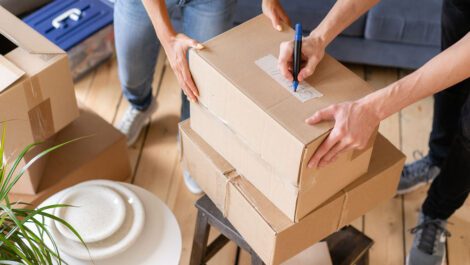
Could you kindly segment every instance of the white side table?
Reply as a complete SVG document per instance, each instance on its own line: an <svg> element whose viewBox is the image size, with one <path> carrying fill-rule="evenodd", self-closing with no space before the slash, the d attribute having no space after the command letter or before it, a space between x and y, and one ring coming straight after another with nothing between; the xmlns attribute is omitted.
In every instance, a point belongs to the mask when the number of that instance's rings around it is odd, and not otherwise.
<svg viewBox="0 0 470 265"><path fill-rule="evenodd" d="M141 200L145 210L146 219L143 231L135 243L124 252L110 258L93 262L96 265L127 265L131 264L146 265L164 264L167 265L178 265L180 260L182 245L181 232L175 217L168 207L157 197L148 191L138 186L125 183L119 183L124 185L136 194ZM93 265L91 261L86 261L73 258L61 252L61 258L70 265ZM38 208L57 203L62 196L67 190L66 189L52 196L43 202ZM88 184L95 182L89 181Z"/></svg>

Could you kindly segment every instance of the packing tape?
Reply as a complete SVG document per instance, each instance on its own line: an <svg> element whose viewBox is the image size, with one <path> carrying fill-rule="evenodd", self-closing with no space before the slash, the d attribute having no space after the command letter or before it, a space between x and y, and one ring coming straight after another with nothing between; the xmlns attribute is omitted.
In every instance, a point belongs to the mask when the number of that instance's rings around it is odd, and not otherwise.
<svg viewBox="0 0 470 265"><path fill-rule="evenodd" d="M223 200L224 204L223 207L223 211L222 211L224 218L227 218L228 214L228 208L230 204L230 189L229 185L234 183L235 180L240 177L236 172L235 170L234 170L225 175L227 176L227 177L225 181L225 185L224 187L225 193L225 197Z"/></svg>
<svg viewBox="0 0 470 265"><path fill-rule="evenodd" d="M345 195L344 200L343 200L341 209L339 219L338 217L338 222L336 228L337 231L341 228L343 227L345 215L346 216L348 215L344 213L347 211L346 208L349 199L349 195L348 192L343 189L342 191L344 194Z"/></svg>
<svg viewBox="0 0 470 265"><path fill-rule="evenodd" d="M55 131L51 103L49 98L44 101L43 91L37 76L33 76L24 82L24 92L28 108L28 113L30 124L32 136L35 141L43 141L53 135Z"/></svg>

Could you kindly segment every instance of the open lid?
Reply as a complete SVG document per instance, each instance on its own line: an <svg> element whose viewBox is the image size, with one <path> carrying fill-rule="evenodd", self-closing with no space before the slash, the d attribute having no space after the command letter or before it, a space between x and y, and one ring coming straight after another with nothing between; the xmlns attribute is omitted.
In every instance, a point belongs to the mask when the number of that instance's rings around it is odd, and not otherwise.
<svg viewBox="0 0 470 265"><path fill-rule="evenodd" d="M62 50L33 29L2 7L0 5L0 34L1 34L20 47L24 49L30 53L37 54L56 54L65 53Z"/></svg>
<svg viewBox="0 0 470 265"><path fill-rule="evenodd" d="M2 92L17 80L21 78L25 73L25 72L20 69L1 55L0 56L0 93Z"/></svg>

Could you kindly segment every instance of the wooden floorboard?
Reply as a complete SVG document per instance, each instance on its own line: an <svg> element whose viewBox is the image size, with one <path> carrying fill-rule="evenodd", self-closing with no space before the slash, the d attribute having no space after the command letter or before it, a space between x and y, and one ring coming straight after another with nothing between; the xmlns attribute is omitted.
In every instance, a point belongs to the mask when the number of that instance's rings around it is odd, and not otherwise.
<svg viewBox="0 0 470 265"><path fill-rule="evenodd" d="M375 241L374 245L370 252L370 263L388 265L403 264L404 259L403 224L402 197L395 197L367 213L365 217L365 233ZM390 68L366 67L366 81L375 89L381 89L398 79L398 70ZM399 114L395 114L381 122L379 132L385 136L392 144L399 148L400 146L400 133Z"/></svg>
<svg viewBox="0 0 470 265"><path fill-rule="evenodd" d="M160 197L173 210L181 228L183 244L183 250L180 264L188 264L196 216L195 201L200 197L190 193L186 188L182 176L179 151L177 147L177 124L179 120L180 102L180 91L172 70L165 62L165 57L161 54L158 59L153 86L154 92L157 96L158 110L152 117L151 122L146 128L136 144L128 149L134 169L134 183L145 188ZM424 188L405 196L398 196L383 204L352 223L376 241L371 251L371 265L381 264L403 264L407 252L411 243L412 237L407 230L416 225L417 214L428 189ZM110 123L117 125L129 104L122 94L117 73L117 66L115 58L76 83L75 87L78 99L87 106L92 108ZM426 154L432 114L432 98L427 98L384 120L381 124L379 131L406 154L409 162L413 160L413 151L418 150ZM448 261L452 265L470 264L470 201L450 219L455 224L448 226L453 235L448 242ZM371 84L372 88L379 89L407 73L396 69L364 66L350 64L350 69ZM207 264L220 265L233 264L235 257L235 245L229 244ZM249 254L242 252L239 265L249 264ZM217 236L217 231L212 231L211 238Z"/></svg>

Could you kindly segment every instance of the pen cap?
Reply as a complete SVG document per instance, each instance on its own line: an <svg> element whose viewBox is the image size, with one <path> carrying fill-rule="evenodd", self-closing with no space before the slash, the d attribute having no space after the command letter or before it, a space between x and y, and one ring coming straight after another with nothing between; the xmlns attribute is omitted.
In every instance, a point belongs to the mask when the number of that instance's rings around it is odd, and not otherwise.
<svg viewBox="0 0 470 265"><path fill-rule="evenodd" d="M295 41L298 41L302 39L302 25L299 23L298 22L295 26Z"/></svg>

